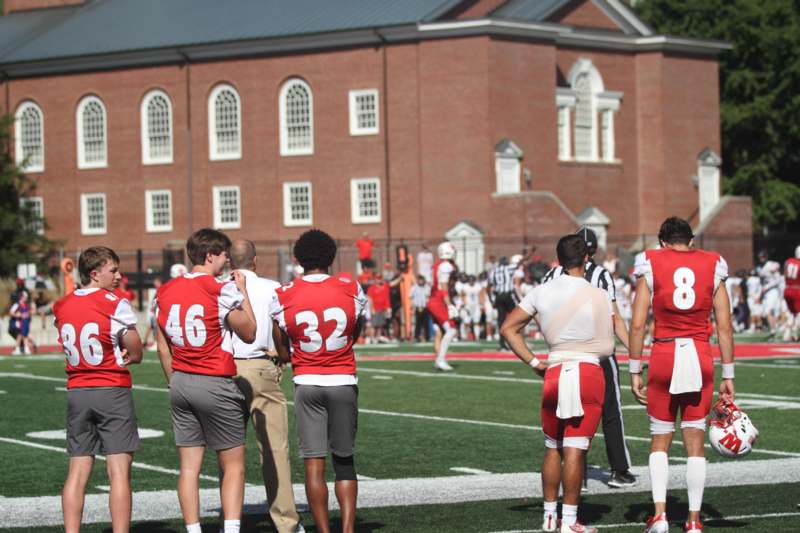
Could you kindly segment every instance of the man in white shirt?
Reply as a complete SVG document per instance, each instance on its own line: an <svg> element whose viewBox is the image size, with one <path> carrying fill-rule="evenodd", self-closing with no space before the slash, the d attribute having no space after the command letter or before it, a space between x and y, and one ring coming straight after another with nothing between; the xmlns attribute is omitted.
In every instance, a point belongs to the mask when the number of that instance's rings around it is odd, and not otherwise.
<svg viewBox="0 0 800 533"><path fill-rule="evenodd" d="M278 282L256 275L257 261L255 246L251 241L238 240L232 243L229 253L231 268L240 271L246 278L250 300L257 322L256 340L250 344L244 342L234 334L231 338L237 373L234 379L245 397L257 439L270 516L279 533L295 533L304 531L295 504L290 472L288 435L287 400L280 386L282 369L278 362L272 334L272 320L269 315L268 308L276 289L281 286Z"/></svg>
<svg viewBox="0 0 800 533"><path fill-rule="evenodd" d="M605 388L605 377L599 361L614 351L613 313L609 294L585 281L584 276L588 252L584 239L579 235L568 235L560 239L557 246L558 261L567 273L532 289L502 324L501 332L512 351L538 374L544 376L541 413L546 450L542 467L542 478L544 505L543 531L557 531L557 503L559 485L563 483L562 519L560 529L561 533L596 533L596 529L576 522L586 454L601 417ZM522 332L531 319L535 319L549 347L547 364L538 361L527 345Z"/></svg>

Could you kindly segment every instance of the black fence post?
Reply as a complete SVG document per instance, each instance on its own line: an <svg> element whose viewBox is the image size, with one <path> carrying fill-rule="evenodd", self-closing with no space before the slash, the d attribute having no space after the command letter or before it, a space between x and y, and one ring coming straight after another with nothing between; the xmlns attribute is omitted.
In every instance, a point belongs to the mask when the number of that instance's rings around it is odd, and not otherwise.
<svg viewBox="0 0 800 533"><path fill-rule="evenodd" d="M137 285L138 309L140 312L143 311L144 307L143 297L144 295L143 285L144 281L143 276L143 254L142 249L137 249L136 255L137 273L137 277L136 281Z"/></svg>

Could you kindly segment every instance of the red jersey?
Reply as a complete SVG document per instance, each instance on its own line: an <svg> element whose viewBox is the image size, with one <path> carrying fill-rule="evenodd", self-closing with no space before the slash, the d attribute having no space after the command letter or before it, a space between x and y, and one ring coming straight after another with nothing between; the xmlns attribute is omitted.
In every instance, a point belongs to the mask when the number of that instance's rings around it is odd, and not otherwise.
<svg viewBox="0 0 800 533"><path fill-rule="evenodd" d="M457 270L455 266L451 261L438 259L435 263L434 262L432 284L430 298L443 300L447 294L447 290L443 290L439 288L440 284L448 283L451 277Z"/></svg>
<svg viewBox="0 0 800 533"><path fill-rule="evenodd" d="M390 308L390 287L386 282L381 284L375 284L370 287L367 292L372 301L374 310L378 312L386 310Z"/></svg>
<svg viewBox="0 0 800 533"><path fill-rule="evenodd" d="M359 251L359 260L364 260L372 258L372 250L375 242L370 239L359 238L355 243Z"/></svg>
<svg viewBox="0 0 800 533"><path fill-rule="evenodd" d="M659 339L680 338L693 338L697 340L707 341L709 337L709 319L713 306L713 296L719 284L728 277L728 268L726 262L718 253L695 249L687 251L678 251L666 248L657 250L648 250L636 256L635 273L637 277L645 276L651 292L655 326L655 337Z"/></svg>
<svg viewBox="0 0 800 533"><path fill-rule="evenodd" d="M172 370L187 373L230 377L236 375L236 367L234 363L230 336L224 336L227 329L226 316L241 305L243 297L233 281L220 281L210 275L202 273L190 273L171 280L159 288L156 295L156 313L158 325L163 331L172 351Z"/></svg>
<svg viewBox="0 0 800 533"><path fill-rule="evenodd" d="M347 278L337 278L322 274L305 275L278 289L270 307L270 315L289 336L292 347L292 366L294 375L312 374L331 375L356 375L356 366L353 348L353 333L358 318L363 314L366 298L359 284Z"/></svg>
<svg viewBox="0 0 800 533"><path fill-rule="evenodd" d="M53 308L58 336L58 341L62 346L66 356L67 389L88 387L131 387L131 379L129 371L122 363L120 340L127 330L135 327L137 319L128 301L117 297L110 292L100 288L87 288L74 291L57 302Z"/></svg>
<svg viewBox="0 0 800 533"><path fill-rule="evenodd" d="M787 289L795 289L800 290L800 259L790 258L784 263L784 274Z"/></svg>

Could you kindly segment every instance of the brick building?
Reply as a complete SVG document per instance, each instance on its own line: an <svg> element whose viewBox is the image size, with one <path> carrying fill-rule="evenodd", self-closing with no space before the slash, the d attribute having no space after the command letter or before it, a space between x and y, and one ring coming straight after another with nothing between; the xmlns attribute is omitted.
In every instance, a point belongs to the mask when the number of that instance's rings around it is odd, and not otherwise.
<svg viewBox="0 0 800 533"><path fill-rule="evenodd" d="M286 242L313 225L348 241L367 231L376 239L437 241L447 236L470 242L467 270L482 264L483 243L501 239L535 240L572 231L580 223L592 224L610 242L626 247L643 246L666 215L678 214L697 226L749 233L748 201L720 202L718 55L725 43L656 35L620 0L361 0L342 4L320 0L281 2L198 0L6 0L0 28L0 109L15 115L15 153L39 187L31 201L45 216L49 234L75 249L102 243L120 249L159 249L202 226L216 226L234 237Z"/></svg>

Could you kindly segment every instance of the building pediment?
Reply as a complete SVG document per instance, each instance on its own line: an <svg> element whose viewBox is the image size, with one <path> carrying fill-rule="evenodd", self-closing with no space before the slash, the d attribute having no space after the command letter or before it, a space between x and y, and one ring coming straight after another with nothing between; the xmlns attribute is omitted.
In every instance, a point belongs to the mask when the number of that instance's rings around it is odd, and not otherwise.
<svg viewBox="0 0 800 533"><path fill-rule="evenodd" d="M495 145L494 149L496 156L501 157L517 159L522 159L524 155L523 150L518 145L508 138L505 138Z"/></svg>

